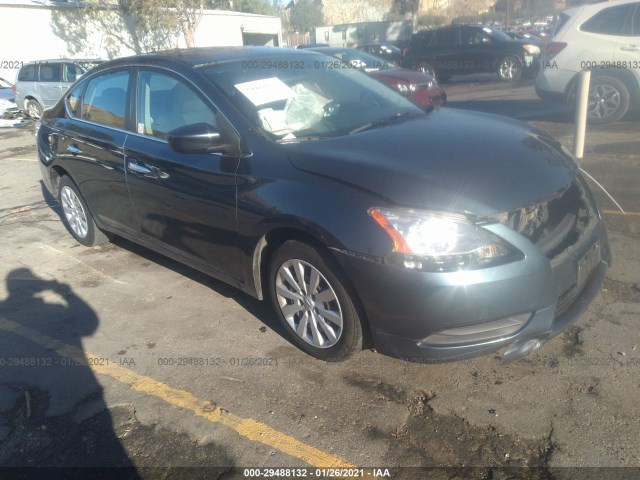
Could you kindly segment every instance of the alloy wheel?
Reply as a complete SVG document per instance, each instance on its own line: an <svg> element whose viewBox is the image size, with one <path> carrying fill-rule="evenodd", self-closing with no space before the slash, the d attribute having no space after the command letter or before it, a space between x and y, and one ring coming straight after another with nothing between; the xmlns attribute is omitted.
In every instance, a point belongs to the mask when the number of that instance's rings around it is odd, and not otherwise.
<svg viewBox="0 0 640 480"><path fill-rule="evenodd" d="M74 191L69 186L64 186L61 190L60 197L64 213L68 223L73 232L80 238L85 238L88 233L88 224L86 214L80 200Z"/></svg>
<svg viewBox="0 0 640 480"><path fill-rule="evenodd" d="M620 107L621 100L620 97L620 92L612 86L605 84L600 84L591 89L589 97L589 102L588 113L590 117L601 119L607 118L613 115Z"/></svg>
<svg viewBox="0 0 640 480"><path fill-rule="evenodd" d="M321 272L312 265L302 260L292 259L283 263L279 268L276 275L276 297L282 313L288 324L298 337L314 347L321 348L329 348L337 344L343 332L343 314L335 291Z"/></svg>

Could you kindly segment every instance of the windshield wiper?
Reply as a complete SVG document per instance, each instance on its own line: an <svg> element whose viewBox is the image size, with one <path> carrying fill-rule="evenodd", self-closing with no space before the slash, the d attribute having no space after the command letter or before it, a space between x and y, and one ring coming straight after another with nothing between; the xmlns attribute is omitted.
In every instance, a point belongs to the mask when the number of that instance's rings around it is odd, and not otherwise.
<svg viewBox="0 0 640 480"><path fill-rule="evenodd" d="M367 130L374 128L376 128L400 121L419 116L422 116L422 114L417 114L414 112L406 111L408 112L399 112L387 117L382 118L368 123L355 128L348 132L350 135Z"/></svg>

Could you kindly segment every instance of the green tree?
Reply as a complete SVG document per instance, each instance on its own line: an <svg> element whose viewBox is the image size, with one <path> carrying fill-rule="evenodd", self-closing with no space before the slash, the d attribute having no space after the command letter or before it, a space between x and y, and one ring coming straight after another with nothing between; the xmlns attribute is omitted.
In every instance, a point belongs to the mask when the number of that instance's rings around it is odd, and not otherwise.
<svg viewBox="0 0 640 480"><path fill-rule="evenodd" d="M321 3L317 0L299 0L295 6L291 8L291 12L289 18L289 23L292 30L298 32L313 32L316 26L321 26L324 22L324 18Z"/></svg>
<svg viewBox="0 0 640 480"><path fill-rule="evenodd" d="M232 5L232 10L241 12L257 14L268 15L278 15L277 9L272 5L266 1L262 0L233 0Z"/></svg>

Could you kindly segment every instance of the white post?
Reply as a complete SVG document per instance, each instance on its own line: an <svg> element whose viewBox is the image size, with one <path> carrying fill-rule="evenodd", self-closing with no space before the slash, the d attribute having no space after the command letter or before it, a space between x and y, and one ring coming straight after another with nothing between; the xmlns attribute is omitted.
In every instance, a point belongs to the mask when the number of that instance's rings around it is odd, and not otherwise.
<svg viewBox="0 0 640 480"><path fill-rule="evenodd" d="M583 158L587 115L590 78L591 74L591 70L582 70L578 75L576 91L575 129L574 140L574 156L579 159Z"/></svg>

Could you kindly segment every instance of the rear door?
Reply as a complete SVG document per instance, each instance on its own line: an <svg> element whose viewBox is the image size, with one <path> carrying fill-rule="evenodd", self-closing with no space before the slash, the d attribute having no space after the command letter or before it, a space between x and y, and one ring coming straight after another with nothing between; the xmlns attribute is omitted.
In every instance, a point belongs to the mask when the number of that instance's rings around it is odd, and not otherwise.
<svg viewBox="0 0 640 480"><path fill-rule="evenodd" d="M128 125L126 112L130 94L130 73L127 69L107 72L79 84L64 98L69 118L62 122L58 144L58 156L78 186L92 214L99 224L109 230L137 235L138 228L133 212L126 183L125 168L124 146Z"/></svg>
<svg viewBox="0 0 640 480"><path fill-rule="evenodd" d="M125 147L127 152L126 174L132 201L143 238L180 256L236 279L240 279L240 257L236 218L236 172L240 158L216 153L180 153L171 149L167 142L167 134L178 127L205 122L217 128L224 120L214 106L188 81L176 73L158 69L140 69L137 75L137 93L135 134L128 136Z"/></svg>
<svg viewBox="0 0 640 480"><path fill-rule="evenodd" d="M44 108L48 108L54 105L60 98L66 89L65 87L63 90L62 71L62 63L43 62L39 64L38 73L37 92L42 101Z"/></svg>
<svg viewBox="0 0 640 480"><path fill-rule="evenodd" d="M617 38L614 53L614 60L616 68L620 67L629 70L634 73L638 83L640 83L640 2L631 5L633 9L629 14L627 23L623 28L622 34Z"/></svg>
<svg viewBox="0 0 640 480"><path fill-rule="evenodd" d="M435 43L432 48L434 59L433 66L436 72L445 72L454 73L464 71L462 61L464 58L460 49L460 27L448 27L439 29L435 33Z"/></svg>
<svg viewBox="0 0 640 480"><path fill-rule="evenodd" d="M611 66L617 56L619 58L633 52L620 49L628 47L632 49L634 43L631 34L630 20L634 9L634 4L624 4L603 9L591 17L580 26L580 30L585 34L581 36L581 45L584 50L584 56L588 55L592 58L585 58L580 60L587 60L594 68L617 68Z"/></svg>

